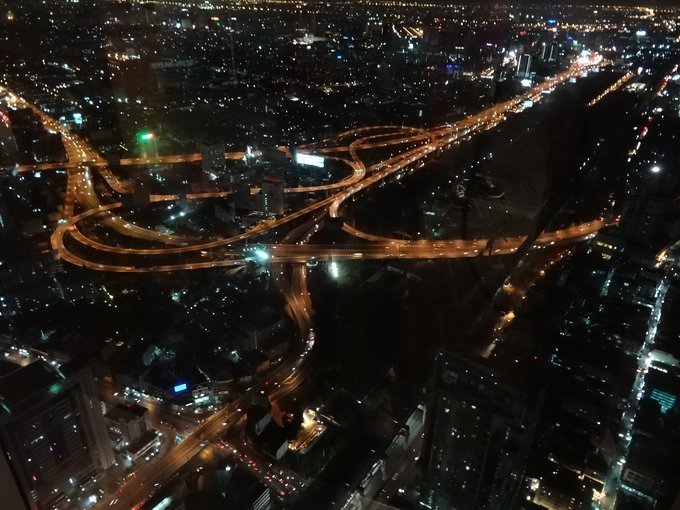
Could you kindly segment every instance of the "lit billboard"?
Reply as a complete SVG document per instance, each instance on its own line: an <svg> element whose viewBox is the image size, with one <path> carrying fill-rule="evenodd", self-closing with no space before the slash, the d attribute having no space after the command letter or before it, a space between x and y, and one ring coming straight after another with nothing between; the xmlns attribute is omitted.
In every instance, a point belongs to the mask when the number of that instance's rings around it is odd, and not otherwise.
<svg viewBox="0 0 680 510"><path fill-rule="evenodd" d="M324 157L307 154L299 153L299 151L296 155L296 163L303 165L307 165L321 168L324 167L324 161L325 161Z"/></svg>

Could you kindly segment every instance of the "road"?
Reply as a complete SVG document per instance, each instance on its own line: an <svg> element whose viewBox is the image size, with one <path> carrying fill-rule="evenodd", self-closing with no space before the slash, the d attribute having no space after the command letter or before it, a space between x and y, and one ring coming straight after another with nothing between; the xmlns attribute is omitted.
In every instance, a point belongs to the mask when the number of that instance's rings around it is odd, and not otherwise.
<svg viewBox="0 0 680 510"><path fill-rule="evenodd" d="M248 447L237 448L219 439L243 417L254 392L259 391L259 387L252 387L234 402L207 419L190 433L187 438L156 462L142 465L121 485L116 494L108 495L97 503L96 508L125 509L137 506L146 501L183 466L204 448L200 444L224 446L242 463L246 463L253 472L281 494L296 495L307 484L290 473L286 473L282 479L283 472L270 465L266 467L253 465L254 453L248 453ZM300 264L294 267L290 279L281 278L286 273L280 267L274 280L282 287L288 304L287 310L299 328L301 340L298 349L289 354L286 360L266 376L271 390L268 396L274 403L294 391L304 379L300 374L308 370L306 360L314 344L314 337L311 318L312 313L311 302L306 283L306 265ZM320 227L315 218L288 234L285 240L304 242Z"/></svg>
<svg viewBox="0 0 680 510"><path fill-rule="evenodd" d="M93 183L91 171L99 171L107 185L119 195L129 192L110 170L106 161L82 139L29 103L9 92L9 102L15 106L32 108L48 128L61 133L69 162L15 167L15 172L67 168L67 182L62 221L52 236L52 248L66 262L96 270L123 272L160 272L234 266L245 263L244 242L262 234L279 232L281 227L303 220L277 243L262 245L269 255L274 279L284 292L288 312L299 328L300 339L283 362L268 374L268 396L274 404L292 394L307 380L310 369L308 359L315 341L305 263L310 260L417 259L453 258L512 254L521 246L527 236L489 239L454 239L443 241L408 241L377 236L344 225L343 230L359 239L355 246L309 245L310 237L321 228L323 215L340 218L342 205L347 199L391 177L399 178L422 167L427 158L503 122L508 114L521 111L525 100L537 101L557 86L593 67L603 63L599 55L573 62L570 68L516 97L452 124L426 129L403 126L370 126L349 130L327 139L301 147L300 151L335 159L348 165L350 174L338 182L319 186L288 188L286 193L311 193L326 192L330 194L279 218L262 222L241 234L227 238L198 241L136 225L120 216L124 209L122 202L102 203ZM106 496L96 504L96 508L119 509L138 508L207 444L218 442L221 435L242 418L254 391L261 390L257 386L246 391L235 401L208 418L160 460L140 466L121 485L116 494ZM543 234L536 240L536 247L576 241L593 235L606 224L602 217ZM107 240L89 238L78 226L85 221L97 222L124 236L150 242L148 249L107 244ZM230 191L187 194L150 195L149 203L201 200L227 197ZM200 154L121 160L122 165L140 165L197 162ZM390 155L371 164L363 160L375 150L390 151ZM113 255L124 257L127 263L111 263ZM86 247L88 256L75 252L73 246ZM244 153L229 153L226 157L239 159ZM201 252L211 253L206 261L201 258ZM178 258L176 263L164 262L173 257ZM289 269L281 264L294 264Z"/></svg>
<svg viewBox="0 0 680 510"><path fill-rule="evenodd" d="M250 398L250 394L246 393L234 402L208 418L180 443L169 450L167 454L157 461L141 465L125 480L121 484L116 493L104 496L95 506L95 508L106 508L112 510L138 508L152 496L160 486L168 482L176 472L203 449L208 442L219 442L219 436L229 427L242 418Z"/></svg>
<svg viewBox="0 0 680 510"><path fill-rule="evenodd" d="M438 126L430 130L400 126L370 126L347 131L315 144L304 146L301 150L325 155L346 162L352 170L349 176L335 183L320 186L288 188L287 193L299 192L338 191L275 220L263 221L244 233L227 238L204 241L194 241L137 226L111 214L124 208L121 202L102 205L88 199L93 196L92 189L75 195L86 211L72 216L55 230L51 244L64 260L90 269L123 272L141 272L189 270L240 265L244 260L240 244L256 236L273 231L315 212L328 210L330 217L340 218L343 201L392 176L399 178L422 167L426 158L483 131L493 128L505 119L507 114L517 110L528 97L538 101L548 91L573 77L580 76L588 67L601 64L599 57L587 62L578 61L567 70L513 99L501 103L451 125ZM326 247L308 247L303 251L292 251L281 243L276 253L277 262L305 262L305 256L322 259L337 258L449 258L513 253L525 238L494 242L495 249L486 253L483 248L489 243L489 239L467 240L450 240L445 247L440 242L426 241L413 246L400 240L372 235L344 223L344 232L374 244L359 251L335 250L329 253ZM108 244L102 240L88 238L77 226L85 220L104 222L120 234L166 245L161 247L135 248ZM538 244L582 239L580 228L591 230L594 224L602 226L603 222L585 222L581 225L547 234ZM402 148L401 152L368 166L360 159L359 150L378 148ZM151 195L149 202L183 200L201 200L228 196L226 192L192 194L182 197L175 195ZM184 261L167 264L167 255L192 254L220 249L220 259ZM112 188L121 194L126 191L106 168L103 175ZM88 258L66 246L66 239L88 248ZM131 263L111 264L109 254L128 255ZM76 191L92 181L80 178ZM192 159L197 155L175 156L177 162L183 158ZM99 260L92 260L92 254L102 255ZM161 264L153 263L154 258L166 261ZM345 152L349 158L332 155Z"/></svg>
<svg viewBox="0 0 680 510"><path fill-rule="evenodd" d="M67 169L76 168L82 164L92 167L108 167L110 163L95 152L88 152L81 154L70 153L67 148L68 161L59 163L39 163L2 167L1 170L8 171L14 171L19 173ZM139 166L169 164L192 163L200 162L203 158L199 152L190 154L132 158L121 158L118 164L122 166ZM231 160L240 160L246 157L246 152L226 152L225 159ZM30 107L42 116L42 112L33 105L18 98L15 103L17 107ZM59 130L53 124L50 129L61 132L64 127L58 124ZM85 144L84 149L89 148Z"/></svg>

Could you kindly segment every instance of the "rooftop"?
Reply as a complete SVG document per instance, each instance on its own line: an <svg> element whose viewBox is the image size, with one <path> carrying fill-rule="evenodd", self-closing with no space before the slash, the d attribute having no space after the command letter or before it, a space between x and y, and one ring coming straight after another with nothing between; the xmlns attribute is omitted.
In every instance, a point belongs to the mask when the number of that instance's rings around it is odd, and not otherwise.
<svg viewBox="0 0 680 510"><path fill-rule="evenodd" d="M134 441L127 447L127 451L135 454L146 447L150 443L158 438L156 431L152 430L148 430L141 435L138 439Z"/></svg>
<svg viewBox="0 0 680 510"><path fill-rule="evenodd" d="M40 397L40 394L47 392L55 394L61 390L59 385L65 378L59 371L43 361L39 360L32 363L12 372L5 376L0 378L0 408L7 413L11 413L15 411L31 397Z"/></svg>
<svg viewBox="0 0 680 510"><path fill-rule="evenodd" d="M118 422L129 422L143 417L147 411L145 407L130 403L131 404L118 404L106 413L106 419Z"/></svg>

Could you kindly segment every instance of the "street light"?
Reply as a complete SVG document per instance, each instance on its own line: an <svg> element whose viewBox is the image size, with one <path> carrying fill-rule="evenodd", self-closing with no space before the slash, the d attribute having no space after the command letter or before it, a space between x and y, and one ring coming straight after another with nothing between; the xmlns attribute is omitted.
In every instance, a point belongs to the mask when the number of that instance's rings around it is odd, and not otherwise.
<svg viewBox="0 0 680 510"><path fill-rule="evenodd" d="M329 271L332 278L337 279L338 279L339 275L339 269L338 265L336 261L331 261L329 267Z"/></svg>
<svg viewBox="0 0 680 510"><path fill-rule="evenodd" d="M154 134L150 132L142 132L138 133L137 138L141 141L149 141L153 139L154 138Z"/></svg>
<svg viewBox="0 0 680 510"><path fill-rule="evenodd" d="M151 148L152 155L157 156L157 150L155 140L155 136L153 132L147 131L142 131L137 134L137 139L142 150L142 156L146 158L150 156L147 153L147 148L149 143L153 144Z"/></svg>
<svg viewBox="0 0 680 510"><path fill-rule="evenodd" d="M655 174L659 173L661 170L660 166L656 165L655 165L650 168L650 171Z"/></svg>

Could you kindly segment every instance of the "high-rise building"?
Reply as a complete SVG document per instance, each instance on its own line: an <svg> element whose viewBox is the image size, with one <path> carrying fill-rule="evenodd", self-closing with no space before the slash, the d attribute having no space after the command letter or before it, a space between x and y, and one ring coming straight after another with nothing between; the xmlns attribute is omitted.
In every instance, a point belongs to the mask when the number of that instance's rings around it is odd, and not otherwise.
<svg viewBox="0 0 680 510"><path fill-rule="evenodd" d="M452 507L461 510L506 510L512 508L520 490L529 450L532 442L536 411L540 400L530 397L507 382L500 374L479 362L472 361L444 351L437 354L435 380L432 393L432 410L429 414L427 456L428 476Z"/></svg>
<svg viewBox="0 0 680 510"><path fill-rule="evenodd" d="M7 458L7 454L1 451L0 458L0 495L2 495L2 501L3 507L19 510L24 508L28 508L28 501L24 499L23 495L18 486L11 470L10 463L11 459Z"/></svg>
<svg viewBox="0 0 680 510"><path fill-rule="evenodd" d="M224 143L214 143L202 142L200 146L201 160L201 167L203 171L209 171L224 170L225 166L225 148Z"/></svg>
<svg viewBox="0 0 680 510"><path fill-rule="evenodd" d="M271 177L266 177L262 183L261 196L261 210L264 212L278 215L283 214L284 210L283 202L284 182L279 179Z"/></svg>
<svg viewBox="0 0 680 510"><path fill-rule="evenodd" d="M0 465L0 472L6 468L12 473L11 491L22 496L25 506L32 510L46 508L101 469L109 468L115 461L111 443L108 437L99 403L96 399L93 376L88 368L64 366L61 370L43 361L37 361L9 373L0 379L0 452L7 466Z"/></svg>
<svg viewBox="0 0 680 510"><path fill-rule="evenodd" d="M516 76L520 78L525 79L529 78L531 74L531 55L527 54L523 54L519 56L517 61Z"/></svg>
<svg viewBox="0 0 680 510"><path fill-rule="evenodd" d="M557 59L559 48L557 44L553 42L549 43L542 43L541 55L540 56L541 60L549 62L553 62Z"/></svg>

